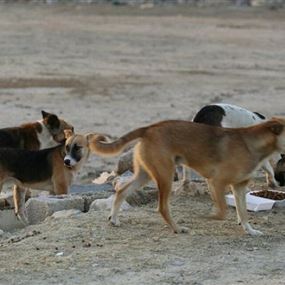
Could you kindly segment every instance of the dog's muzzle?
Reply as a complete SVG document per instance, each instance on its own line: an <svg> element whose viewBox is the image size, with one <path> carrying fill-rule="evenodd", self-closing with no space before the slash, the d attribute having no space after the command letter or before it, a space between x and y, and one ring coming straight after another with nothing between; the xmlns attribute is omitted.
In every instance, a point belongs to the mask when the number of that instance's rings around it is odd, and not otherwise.
<svg viewBox="0 0 285 285"><path fill-rule="evenodd" d="M66 166L70 166L70 161L71 163L70 159L64 159L64 163Z"/></svg>
<svg viewBox="0 0 285 285"><path fill-rule="evenodd" d="M74 166L71 164L71 160L69 158L65 158L64 160L64 164L67 168L71 168Z"/></svg>

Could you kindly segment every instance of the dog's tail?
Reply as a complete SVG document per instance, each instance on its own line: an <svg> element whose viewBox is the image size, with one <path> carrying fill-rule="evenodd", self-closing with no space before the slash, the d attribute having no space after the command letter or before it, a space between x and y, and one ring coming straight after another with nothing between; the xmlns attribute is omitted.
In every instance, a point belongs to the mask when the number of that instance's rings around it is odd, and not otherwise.
<svg viewBox="0 0 285 285"><path fill-rule="evenodd" d="M142 137L147 129L147 127L142 127L144 128L139 128L132 131L124 135L116 140L112 142L108 142L108 141L107 137L103 135L97 134L90 139L89 143L89 147L92 152L99 155L108 156L114 156L121 153L130 143Z"/></svg>

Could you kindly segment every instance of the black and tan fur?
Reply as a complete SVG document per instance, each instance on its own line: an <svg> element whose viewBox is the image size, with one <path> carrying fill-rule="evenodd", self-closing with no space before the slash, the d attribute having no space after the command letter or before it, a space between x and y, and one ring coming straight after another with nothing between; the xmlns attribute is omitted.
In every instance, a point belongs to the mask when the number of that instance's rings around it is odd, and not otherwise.
<svg viewBox="0 0 285 285"><path fill-rule="evenodd" d="M15 127L5 128L0 129L0 148L4 148L1 151L2 155L0 156L5 157L4 152L11 154L11 152L17 153L17 151L22 150L32 150L34 151L47 148L53 147L58 145L64 143L65 137L64 130L73 130L73 126L69 124L65 121L57 117L57 115L43 111L42 112L42 120L30 123L23 124L19 126ZM15 185L14 190L14 196L15 212L24 222L26 219L24 213L25 195L26 189ZM14 149L13 151L5 150L5 148L10 148ZM23 152L20 151L19 154ZM33 174L36 175L36 172Z"/></svg>
<svg viewBox="0 0 285 285"><path fill-rule="evenodd" d="M65 149L65 145L61 143L61 145L51 148L35 151L18 149L8 148L0 148L0 187L7 181L11 181L20 188L28 188L26 187L47 190L54 194L59 195L68 193L68 189L71 183L74 172L78 170L78 167L69 168L64 165Z"/></svg>
<svg viewBox="0 0 285 285"><path fill-rule="evenodd" d="M159 189L159 211L166 222L176 233L185 231L187 229L178 227L171 217L169 210L169 199L176 164L183 164L192 168L207 179L210 191L217 210L215 218L223 219L226 213L225 190L228 185L232 186L236 202L238 218L244 230L251 235L258 235L262 233L252 228L248 222L245 199L246 190L249 182L253 177L255 171L261 166L263 161L276 152L281 152L285 150L285 118L273 118L272 120L250 127L233 129L217 127L185 121L165 121L135 130L110 143L106 142L104 136L95 135L89 144L91 151L97 154L110 156L118 154L132 141L138 140L134 152L134 166L135 172L132 180L116 192L116 196L112 207L110 219L112 224L119 225L118 214L119 209L128 192L138 189L152 179L156 182Z"/></svg>

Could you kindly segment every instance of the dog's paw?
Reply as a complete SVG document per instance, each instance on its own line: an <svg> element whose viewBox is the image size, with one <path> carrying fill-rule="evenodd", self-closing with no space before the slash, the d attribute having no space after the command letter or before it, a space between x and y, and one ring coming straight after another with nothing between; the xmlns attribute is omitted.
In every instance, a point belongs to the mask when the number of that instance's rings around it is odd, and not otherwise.
<svg viewBox="0 0 285 285"><path fill-rule="evenodd" d="M263 232L262 232L258 230L251 229L250 232L248 229L247 233L252 236L260 236L264 235Z"/></svg>
<svg viewBox="0 0 285 285"><path fill-rule="evenodd" d="M117 227L121 226L120 225L120 222L118 218L110 216L108 218L110 225Z"/></svg>
<svg viewBox="0 0 285 285"><path fill-rule="evenodd" d="M179 227L173 232L176 233L189 233L189 228L185 227Z"/></svg>
<svg viewBox="0 0 285 285"><path fill-rule="evenodd" d="M246 233L252 236L260 236L264 234L261 231L253 229L249 223L246 223L242 225L242 226Z"/></svg>

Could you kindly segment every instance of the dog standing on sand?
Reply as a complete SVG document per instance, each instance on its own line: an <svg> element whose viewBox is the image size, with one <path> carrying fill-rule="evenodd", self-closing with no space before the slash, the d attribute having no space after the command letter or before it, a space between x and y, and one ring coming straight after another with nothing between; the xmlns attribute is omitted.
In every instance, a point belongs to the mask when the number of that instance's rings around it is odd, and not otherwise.
<svg viewBox="0 0 285 285"><path fill-rule="evenodd" d="M201 123L209 125L222 127L229 128L235 128L246 127L258 124L266 121L266 117L261 114L257 112L253 112L247 109L235 105L223 103L217 103L204 106L195 114L192 121L197 123ZM280 181L277 182L275 177L280 177L275 175L274 170L278 160L281 158L280 154L275 154L269 159L264 161L262 168L266 174L266 181L268 186L275 188L279 186ZM176 194L189 186L191 179L191 170L186 167L183 167L183 173L182 180L180 184L175 191Z"/></svg>
<svg viewBox="0 0 285 285"><path fill-rule="evenodd" d="M58 118L57 115L43 111L42 112L42 120L30 123L23 124L17 127L4 128L0 129L0 142L1 154L1 158L6 157L5 152L6 151L8 156L13 152L13 156L20 150L26 150L35 151L56 146L65 142L65 137L64 130L73 130L73 126L72 126L62 119ZM25 208L25 198L26 188L20 188L18 183L14 188L14 193L13 193L15 208L15 213L25 222L27 222L24 214ZM15 150L4 150L5 148L11 148ZM23 154L23 152L21 151L19 153Z"/></svg>
<svg viewBox="0 0 285 285"><path fill-rule="evenodd" d="M158 209L165 221L175 233L187 231L184 227L178 227L171 217L169 209L169 199L176 165L185 165L192 168L207 179L211 195L217 210L214 217L218 219L224 219L227 207L225 200L225 190L228 185L232 186L236 202L237 215L243 229L250 235L261 235L261 232L252 228L248 221L245 197L248 183L254 177L254 173L273 153L285 151L285 118L272 118L272 119L257 125L245 128L222 128L186 121L165 121L134 130L112 142L107 142L104 136L94 135L93 139L89 137L87 145L92 152L99 155L112 156L119 154L130 143L137 140L134 152L134 175L131 181L117 190L111 211L110 220L113 225L119 226L118 212L123 201L129 192L139 189L151 179L155 181L159 190L159 196Z"/></svg>

